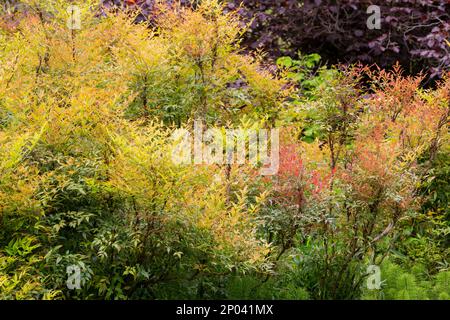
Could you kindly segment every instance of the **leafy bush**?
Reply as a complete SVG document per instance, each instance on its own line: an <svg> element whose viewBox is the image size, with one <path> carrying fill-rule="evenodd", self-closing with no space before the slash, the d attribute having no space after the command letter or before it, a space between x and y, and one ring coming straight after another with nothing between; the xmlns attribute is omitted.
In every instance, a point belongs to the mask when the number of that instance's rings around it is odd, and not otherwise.
<svg viewBox="0 0 450 320"><path fill-rule="evenodd" d="M215 0L203 1L192 8L177 4L155 6L151 23L136 23L136 12L99 8L96 1L44 1L26 0L27 12L12 12L16 23L3 23L0 31L0 299L252 299L408 299L448 299L448 213L447 180L450 74L437 82L434 89L422 89L423 76L404 76L398 64L390 71L359 66L324 67L318 54L278 58L276 70L267 68L262 56L243 54L240 44L242 33L238 12L228 12ZM191 133L197 119L222 134L225 129L280 129L279 171L274 176L259 176L250 164L178 164L172 157L177 150L176 128ZM385 283L380 292L368 292L364 287L367 264L381 264ZM73 31L66 27L68 3L81 7L82 29ZM80 269L80 289L68 289L68 268ZM249 144L249 136L239 137Z"/></svg>
<svg viewBox="0 0 450 320"><path fill-rule="evenodd" d="M437 90L424 90L420 88L422 77L404 77L398 65L393 72L375 71L366 68L354 67L327 73L308 96L300 95L294 103L295 108L285 110L282 117L291 128L281 152L280 172L272 181L275 192L266 216L265 223L269 242L278 244L279 250L276 260L289 249L297 261L296 280L297 286L307 289L312 298L327 299L356 299L365 277L365 262L377 263L392 253L391 248L404 246L408 240L398 241L418 215L423 198L419 198L420 181L433 170L433 158L436 152L445 152L448 136L443 130L445 121L448 117L448 79L440 84ZM362 76L370 77L372 86L370 95L365 94L359 80Z"/></svg>
<svg viewBox="0 0 450 320"><path fill-rule="evenodd" d="M176 116L180 124L192 115L206 117L208 113L223 114L223 119L233 115L233 105L244 101L246 108L241 112L256 117L275 112L283 101L282 82L261 69L257 60L240 54L234 39L239 32L232 14L223 15L215 2L204 3L197 11L182 9L165 13L164 24L154 31L143 25L133 25L134 18L122 13L99 18L91 9L94 2L78 2L83 14L83 28L74 32L66 28L66 2L51 3L61 7L45 7L49 3L28 1L32 12L14 31L2 29L0 34L1 84L0 94L2 122L0 133L0 261L1 297L10 299L39 298L125 299L161 297L175 285L188 282L193 290L187 292L188 297L206 297L210 294L206 285L229 275L265 271L272 266L264 261L271 246L256 237L255 215L264 199L246 193L246 169L235 168L227 178L233 189L214 181L214 176L223 174L222 168L183 166L174 164L171 158L174 143L170 138L173 128L163 126L155 116L172 123L169 110L178 102L181 112ZM81 289L68 291L66 267L77 265L82 270ZM245 89L226 85L240 77L245 77ZM191 33L206 28L218 33ZM198 102L203 102L200 109L193 109ZM179 21L174 15L185 17ZM144 104L142 95L148 95Z"/></svg>
<svg viewBox="0 0 450 320"><path fill-rule="evenodd" d="M394 66L397 61L409 72L414 74L421 70L429 73L432 77L443 74L448 69L450 61L449 51L445 42L448 37L450 8L445 0L433 1L359 1L354 0L334 1L291 0L287 1L231 0L226 3L231 10L243 3L240 14L250 25L244 44L254 49L262 49L268 52L274 57L285 55L293 56L299 51L310 53L318 53L329 63L361 61L366 64L376 63L382 67L387 68ZM381 29L369 30L366 24L370 14L365 12L370 5L379 5L381 13Z"/></svg>

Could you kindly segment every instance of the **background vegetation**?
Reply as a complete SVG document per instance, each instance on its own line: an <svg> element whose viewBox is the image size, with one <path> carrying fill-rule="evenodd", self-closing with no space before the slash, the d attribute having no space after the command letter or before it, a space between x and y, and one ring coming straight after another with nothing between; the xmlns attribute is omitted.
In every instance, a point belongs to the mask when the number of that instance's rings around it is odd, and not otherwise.
<svg viewBox="0 0 450 320"><path fill-rule="evenodd" d="M328 64L362 62L366 64L376 63L383 68L390 68L399 62L405 71L413 75L421 71L428 73L429 77L425 81L428 85L445 73L450 64L450 51L444 40L449 39L450 23L450 4L444 0L341 0L337 1L323 0L222 0L226 11L237 11L242 23L248 24L248 32L244 34L243 45L253 50L262 50L268 54L268 58L274 60L283 55L288 55L294 58L299 51L310 54L319 53ZM106 6L123 6L129 8L139 8L141 13L137 17L136 21L152 20L157 1L151 0L103 0ZM381 29L369 30L366 25L369 14L366 9L371 5L379 5L381 14ZM177 2L187 6L199 4L199 0L183 0L179 1L163 0L170 4Z"/></svg>

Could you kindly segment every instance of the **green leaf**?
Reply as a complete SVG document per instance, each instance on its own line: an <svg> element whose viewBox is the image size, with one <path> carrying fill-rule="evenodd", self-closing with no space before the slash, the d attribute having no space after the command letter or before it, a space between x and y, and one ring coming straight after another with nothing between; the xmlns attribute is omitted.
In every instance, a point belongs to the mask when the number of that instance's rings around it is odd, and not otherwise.
<svg viewBox="0 0 450 320"><path fill-rule="evenodd" d="M313 137L307 136L305 136L301 138L301 140L307 143L309 143L309 144L314 142L315 140L315 138Z"/></svg>
<svg viewBox="0 0 450 320"><path fill-rule="evenodd" d="M288 68L292 66L293 64L293 62L291 58L287 56L283 57L281 57L277 59L277 64L278 66Z"/></svg>

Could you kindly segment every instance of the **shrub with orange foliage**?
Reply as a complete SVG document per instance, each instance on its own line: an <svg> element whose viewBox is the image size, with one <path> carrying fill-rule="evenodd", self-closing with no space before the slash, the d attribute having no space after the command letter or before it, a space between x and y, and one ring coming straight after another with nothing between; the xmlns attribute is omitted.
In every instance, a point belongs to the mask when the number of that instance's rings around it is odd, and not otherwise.
<svg viewBox="0 0 450 320"><path fill-rule="evenodd" d="M348 69L343 72L353 77L343 77L339 75L316 90L314 101L300 102L299 115L305 119L298 131L305 132L306 128L314 128L318 133L313 142L297 141L286 143L281 149L280 173L274 180L274 203L271 222L288 217L287 230L295 229L296 233L278 232L281 239L280 254L291 248L297 248L300 286L307 288L316 299L355 298L365 275L362 269L364 262L380 263L394 246L405 225L416 216L422 200L417 191L421 179L431 167L433 158L448 142L447 126L449 111L449 80L442 81L436 90L425 90L420 88L422 77L404 77L398 65L391 73L381 70L372 71L367 68ZM371 94L363 96L358 93L358 82L362 75L371 79Z"/></svg>

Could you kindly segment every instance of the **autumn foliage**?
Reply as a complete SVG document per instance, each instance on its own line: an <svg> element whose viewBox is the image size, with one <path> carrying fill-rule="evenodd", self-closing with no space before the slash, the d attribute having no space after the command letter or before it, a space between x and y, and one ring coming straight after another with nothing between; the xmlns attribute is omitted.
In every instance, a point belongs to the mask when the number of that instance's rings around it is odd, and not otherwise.
<svg viewBox="0 0 450 320"><path fill-rule="evenodd" d="M268 68L263 55L242 53L241 40L244 33L238 13L213 0L203 1L197 6L165 5L156 6L157 16L149 23L136 23L135 12L99 9L97 1L26 1L29 10L13 23L0 26L0 299L353 299L391 297L450 298L449 286L441 285L448 275L448 178L450 75L445 75L433 90L422 88L423 76L406 76L397 64L391 72L374 66L318 67L318 55L307 56L303 61L281 58L275 68ZM272 176L257 175L260 164L178 164L171 159L176 143L171 137L177 128L192 132L194 119L216 129L280 129L279 170ZM389 283L375 292L366 292L367 265L382 265ZM80 6L83 28L76 30L67 29L68 3ZM79 290L72 290L66 285L68 266L77 266L82 272ZM394 272L403 276L417 288L405 295L400 284L392 282ZM418 285L412 273L420 269L428 278ZM426 295L416 295L421 285L428 286Z"/></svg>

